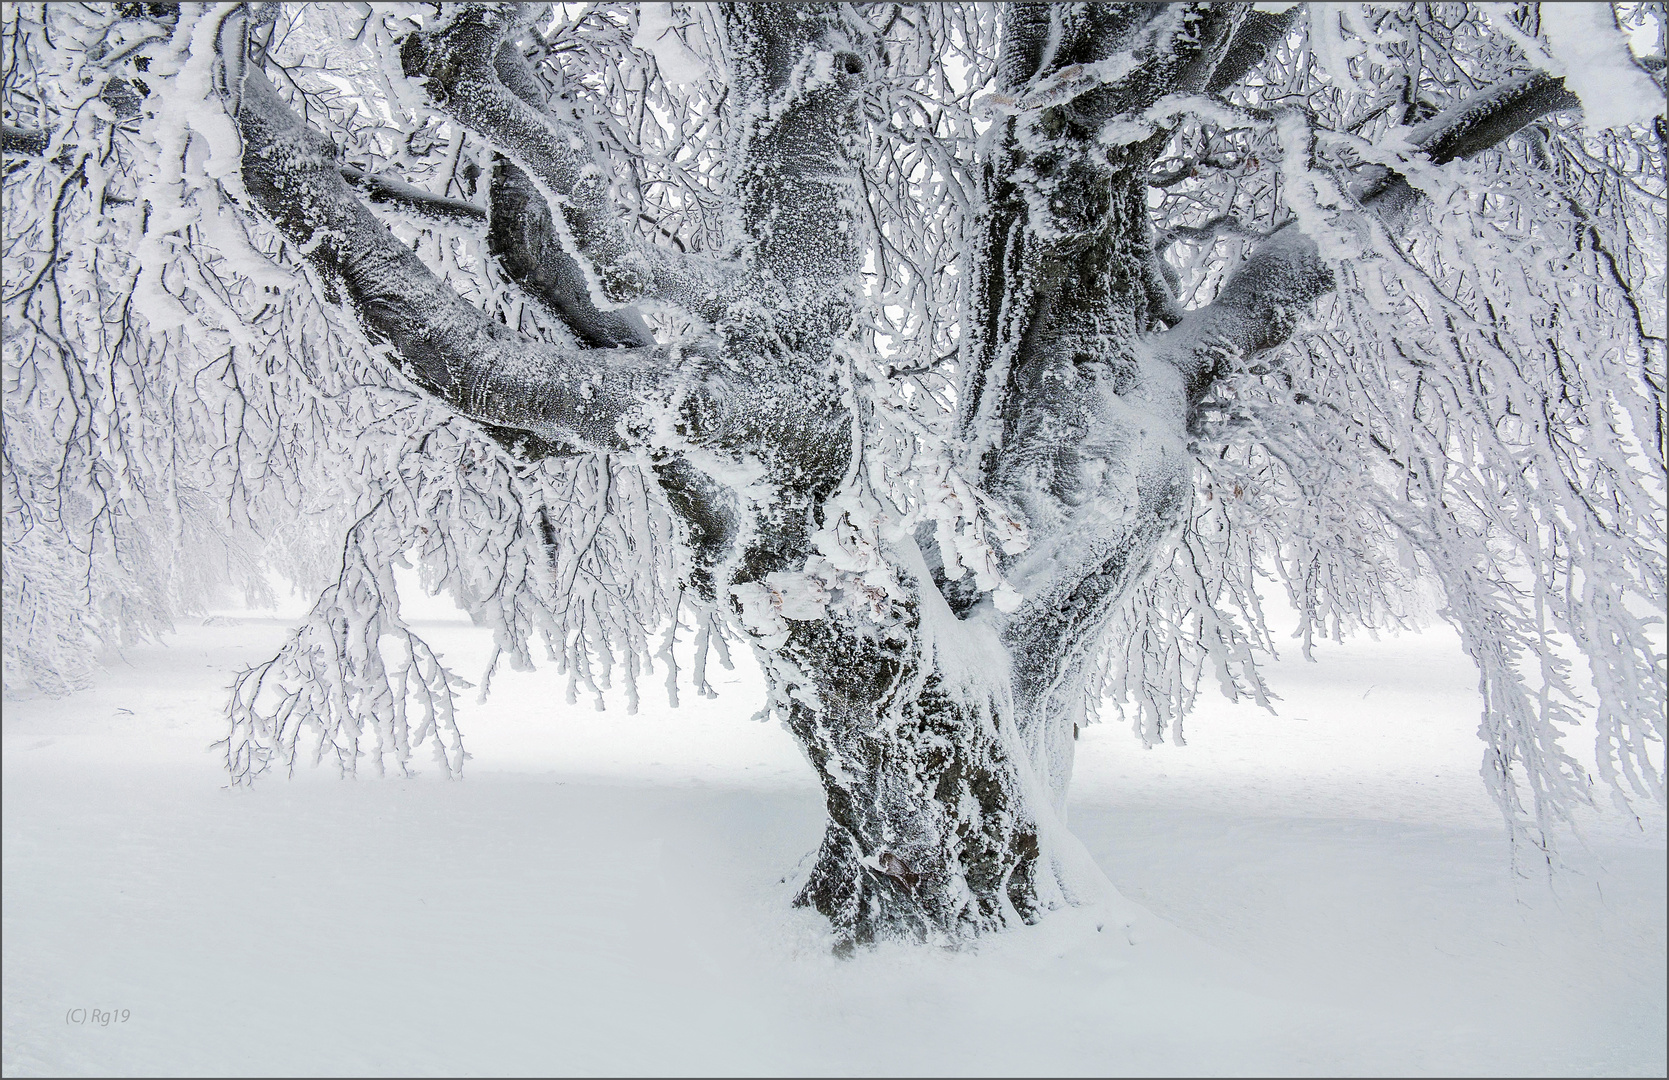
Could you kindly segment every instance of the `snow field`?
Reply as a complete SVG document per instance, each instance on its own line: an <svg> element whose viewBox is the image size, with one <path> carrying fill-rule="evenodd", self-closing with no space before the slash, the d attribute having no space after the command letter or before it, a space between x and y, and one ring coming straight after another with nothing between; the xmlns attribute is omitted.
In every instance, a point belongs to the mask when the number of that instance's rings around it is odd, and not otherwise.
<svg viewBox="0 0 1669 1080"><path fill-rule="evenodd" d="M1514 878L1498 817L1477 776L1475 678L1446 632L1319 648L1320 665L1287 658L1271 673L1282 716L1211 702L1189 722L1189 746L1146 749L1111 722L1084 731L1071 827L1122 894L959 952L890 946L837 962L819 920L788 905L823 828L819 792L787 733L749 720L760 690L750 662L716 680L722 697L669 710L651 682L639 717L564 703L556 674L500 672L487 705L466 700L459 719L472 755L464 781L338 781L319 773L230 792L210 751L231 673L275 650L289 619L265 613L230 612L110 663L97 689L63 700L8 701L4 721L4 1070L7 1075L164 1074L1285 1074L1662 1075L1665 1065L1664 821L1659 811L1637 829L1608 811L1565 845L1569 871ZM443 606L409 607L423 636L472 679L488 643ZM104 1027L74 1010L130 1010Z"/></svg>

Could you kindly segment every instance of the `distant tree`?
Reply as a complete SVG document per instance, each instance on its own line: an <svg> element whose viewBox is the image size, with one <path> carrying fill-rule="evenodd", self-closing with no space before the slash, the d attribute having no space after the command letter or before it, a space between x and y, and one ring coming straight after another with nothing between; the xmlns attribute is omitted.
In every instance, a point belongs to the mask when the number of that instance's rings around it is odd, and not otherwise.
<svg viewBox="0 0 1669 1080"><path fill-rule="evenodd" d="M827 916L843 940L960 938L1034 918L1076 895L1061 816L1078 732L1109 701L1149 744L1173 735L1208 674L1232 698L1269 699L1255 662L1273 648L1256 592L1260 577L1283 585L1311 639L1441 616L1457 629L1481 676L1486 780L1516 837L1537 844L1591 794L1588 771L1559 744L1561 726L1596 722L1598 769L1619 800L1664 800L1665 216L1662 4L731 5L8 5L4 12L4 591L7 688L59 692L82 684L100 646L158 633L230 582L260 591L266 565L320 589L316 606L276 658L238 677L225 756L234 782L308 758L402 770L425 742L449 774L462 768L452 675L400 616L392 570L409 560L496 636L495 661L528 668L541 640L575 696L622 684L630 706L653 666L707 694L707 652L745 641L827 794L828 832L799 900ZM680 673L673 652L693 634L694 672Z"/></svg>

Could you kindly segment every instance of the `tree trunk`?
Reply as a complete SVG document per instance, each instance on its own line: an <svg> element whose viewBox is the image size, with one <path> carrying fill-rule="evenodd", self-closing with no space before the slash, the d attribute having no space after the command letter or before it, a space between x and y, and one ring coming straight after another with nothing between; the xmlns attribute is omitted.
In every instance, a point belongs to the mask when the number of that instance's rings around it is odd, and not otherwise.
<svg viewBox="0 0 1669 1080"><path fill-rule="evenodd" d="M796 901L827 916L846 946L893 938L948 942L1035 918L1064 897L1044 844L1048 822L1039 822L1037 787L1020 746L1005 652L992 626L959 622L929 584L917 578L915 596L891 625L879 629L843 615L793 623L787 644L767 659L767 668L788 725L819 775L830 818L817 860Z"/></svg>
<svg viewBox="0 0 1669 1080"><path fill-rule="evenodd" d="M1063 815L1077 729L1085 721L1084 672L1114 610L1180 521L1191 491L1186 392L1175 363L1144 348L1143 338L1175 316L1175 303L1157 268L1145 178L1167 135L1154 129L1124 142L1102 141L1103 124L1115 116L1137 114L1165 93L1202 89L1247 14L1239 7L1119 5L1067 9L1017 5L1008 9L1002 77L1016 108L989 174L990 225L981 261L983 316L976 329L978 356L961 393L967 469L1029 527L1032 545L1003 568L1025 602L1000 628L1011 658L1015 724L1052 809ZM1141 58L1125 77L1078 94L1067 107L1034 102L1051 85L1124 49Z"/></svg>
<svg viewBox="0 0 1669 1080"><path fill-rule="evenodd" d="M1169 132L1132 121L1108 136L1109 119L1139 116L1164 95L1199 92L1230 70L1243 70L1291 21L1235 5L1012 5L1005 14L1002 100L1011 105L988 170L985 247L971 258L981 288L964 330L960 428L965 478L1029 529L1031 544L1000 568L1024 602L1009 614L947 575L930 535L882 537L886 589L857 574L812 604L777 589L814 588L825 523L853 491L861 415L832 362L860 325L859 141L864 72L878 54L872 28L848 8L755 5L730 7L732 161L742 258L716 269L631 240L610 215L606 189L503 40L510 11L470 6L448 25L409 37L401 59L450 113L503 151L493 175L490 241L507 274L572 328L585 350L526 341L450 293L350 195L329 142L291 113L257 71L249 75L238 108L247 189L346 291L371 333L392 342L412 380L465 414L590 449L644 448L689 534L692 585L709 604L730 606L753 635L776 704L824 785L830 823L799 902L827 916L846 946L888 938L949 941L1024 921L1071 898L1059 832L1077 727L1085 718L1085 671L1116 607L1178 526L1191 494L1188 415L1222 355L1270 349L1286 338L1301 307L1332 286L1313 243L1291 228L1269 239L1209 307L1181 314L1156 269L1145 179ZM1530 77L1414 131L1439 160L1470 151L1563 100L1549 79ZM675 302L719 324L723 364L661 355L641 318L619 305L644 298ZM1356 194L1384 218L1414 195L1403 181L1380 176ZM539 185L563 195L558 211L576 251L565 251ZM1117 55L1122 77L1083 79Z"/></svg>

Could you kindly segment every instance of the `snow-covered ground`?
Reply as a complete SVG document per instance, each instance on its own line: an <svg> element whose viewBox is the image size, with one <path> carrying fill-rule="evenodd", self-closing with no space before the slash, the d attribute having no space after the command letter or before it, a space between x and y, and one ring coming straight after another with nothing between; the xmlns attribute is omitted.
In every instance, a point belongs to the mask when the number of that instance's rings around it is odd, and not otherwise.
<svg viewBox="0 0 1669 1080"><path fill-rule="evenodd" d="M1665 825L1657 810L1639 828L1609 811L1564 845L1570 870L1514 877L1500 821L1479 782L1475 679L1448 632L1323 647L1314 666L1291 656L1273 670L1281 716L1211 702L1189 722L1189 746L1143 750L1120 725L1086 730L1071 809L1073 829L1123 895L958 952L890 946L836 961L818 919L788 907L798 874L822 831L818 790L785 731L755 722L758 673L743 669L721 680L722 697L669 711L650 693L640 716L564 704L557 675L500 673L491 701L460 716L473 758L466 781L337 781L317 774L228 791L211 750L231 672L274 651L289 621L269 613L230 612L112 662L98 688L65 700L7 701L4 722L4 1074L1322 1074L1663 1075L1665 1071ZM430 606L419 629L468 677L486 642L443 608Z"/></svg>

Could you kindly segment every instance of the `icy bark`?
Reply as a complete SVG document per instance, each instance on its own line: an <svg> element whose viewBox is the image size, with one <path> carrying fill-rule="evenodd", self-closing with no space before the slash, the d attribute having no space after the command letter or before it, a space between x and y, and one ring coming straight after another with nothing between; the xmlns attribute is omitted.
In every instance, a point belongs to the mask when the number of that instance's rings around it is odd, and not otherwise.
<svg viewBox="0 0 1669 1080"><path fill-rule="evenodd" d="M1032 546L1005 571L1026 600L1017 612L993 617L1013 658L1016 718L1030 758L1057 808L1063 808L1083 699L1083 666L1125 591L1141 578L1177 525L1187 492L1186 407L1177 373L1148 354L1142 337L1160 322L1165 300L1149 272L1151 242L1144 178L1163 138L1111 144L1100 136L1109 118L1141 111L1164 95L1202 89L1233 40L1244 10L1185 5L1098 10L1014 8L1003 71L1018 114L1006 121L1003 150L994 168L990 236L984 257L980 363L965 386L964 427L979 476L1029 525ZM1081 77L1079 71L1101 71L1102 82L1063 105L1025 109L1041 88Z"/></svg>
<svg viewBox="0 0 1669 1080"><path fill-rule="evenodd" d="M819 774L831 821L799 901L825 914L845 939L860 942L895 936L947 941L1030 918L1060 895L1058 884L1039 868L1052 866L1027 782L1001 648L987 642L985 674L933 625L957 627L906 538L896 536L890 557L900 594L889 597L863 582L839 579L823 610L796 611L781 642L762 657L778 708ZM766 459L778 483L776 505L758 516L731 578L739 590L764 584L771 602L787 610L794 602L779 593L819 547L816 524L837 528L841 509L829 499L854 471L851 404L827 373L830 356L850 334L858 265L856 103L874 48L856 21L804 6L759 6L732 11L735 89L742 103L733 153L748 260L747 280L761 307L731 330L727 343L736 362L798 392L779 399L792 423L827 430L827 440L805 454L804 435L775 434Z"/></svg>
<svg viewBox="0 0 1669 1080"><path fill-rule="evenodd" d="M646 444L662 456L656 470L689 530L697 589L720 604L760 594L773 606L818 546L813 533L837 513L827 501L853 474L853 415L849 393L829 374L830 360L850 338L858 284L857 103L874 49L862 24L834 10L785 5L731 10L735 115L730 167L737 179L742 264L717 274L743 283L721 313L717 291L693 301L667 252L641 249L624 239L563 128L499 43L509 22L476 8L405 48L406 67L430 72L430 87L444 107L503 151L491 186L493 247L509 277L553 312L587 345L644 347L646 331L630 310L603 306L653 295L723 319L726 389L684 399L670 442ZM800 901L827 915L846 941L896 936L946 940L1028 919L1063 894L1039 835L1007 678L981 678L921 628L923 605L945 606L931 585L913 579L877 610L855 583L829 597L827 612L800 612L783 633L754 621L777 707L812 761L827 794L831 825ZM546 209L545 194L559 196L565 236ZM582 361L615 367L621 350ZM746 476L740 499L722 492ZM993 638L988 659L1002 657Z"/></svg>
<svg viewBox="0 0 1669 1080"><path fill-rule="evenodd" d="M557 439L574 439L599 449L619 448L626 438L623 425L669 397L669 373L650 350L572 352L530 342L458 297L363 207L338 172L332 142L300 121L259 71L245 76L237 118L244 141L244 184L284 232L305 247L314 263L337 279L370 331L392 344L412 380L467 415Z"/></svg>
<svg viewBox="0 0 1669 1080"><path fill-rule="evenodd" d="M664 249L634 242L621 228L617 212L609 200L606 180L591 161L579 116L562 116L525 98L537 95L536 81L522 68L519 55L505 46L505 36L513 30L517 4L465 4L439 30L408 35L400 57L409 76L425 76L430 93L444 110L468 127L482 134L559 198L560 211L578 254L593 271L594 300L604 306L615 306L646 298L665 299L697 312L710 313L724 298L728 283L722 271L693 258L679 258Z"/></svg>
<svg viewBox="0 0 1669 1080"><path fill-rule="evenodd" d="M564 250L549 209L529 175L502 156L495 163L490 185L491 206L490 249L508 276L561 320L586 345L597 348L651 348L656 342L640 315L629 308L599 311L591 296L588 279L574 258Z"/></svg>
<svg viewBox="0 0 1669 1080"><path fill-rule="evenodd" d="M1102 123L1111 117L1138 115L1162 95L1192 93L1238 77L1278 38L1291 19L1217 8L1102 13L1011 8L1004 90L1020 113L1007 122L1004 149L994 169L990 243L985 254L981 361L965 384L963 426L986 484L1027 520L1034 546L1006 569L1027 602L999 623L1013 658L1017 719L1034 766L1063 810L1076 734L1084 717L1084 668L1119 603L1169 542L1190 497L1188 433L1193 408L1230 364L1282 346L1334 280L1315 242L1296 221L1263 240L1209 306L1181 316L1149 269L1144 177L1158 149L1158 137L1108 139ZM1410 129L1408 141L1435 164L1481 153L1551 111L1576 104L1557 79L1535 73L1503 81ZM1418 194L1403 177L1376 166L1355 183L1351 195L1389 229L1399 230ZM1072 99L1070 107L1024 107L1074 70L1098 68L1121 74Z"/></svg>
<svg viewBox="0 0 1669 1080"><path fill-rule="evenodd" d="M842 936L859 944L892 936L944 942L1031 920L1067 896L1026 769L1007 680L1005 652L991 631L957 622L927 581L916 581L916 602L900 606L881 628L848 615L794 622L787 642L766 662L780 711L824 784L829 820L817 859L796 900L826 915Z"/></svg>

